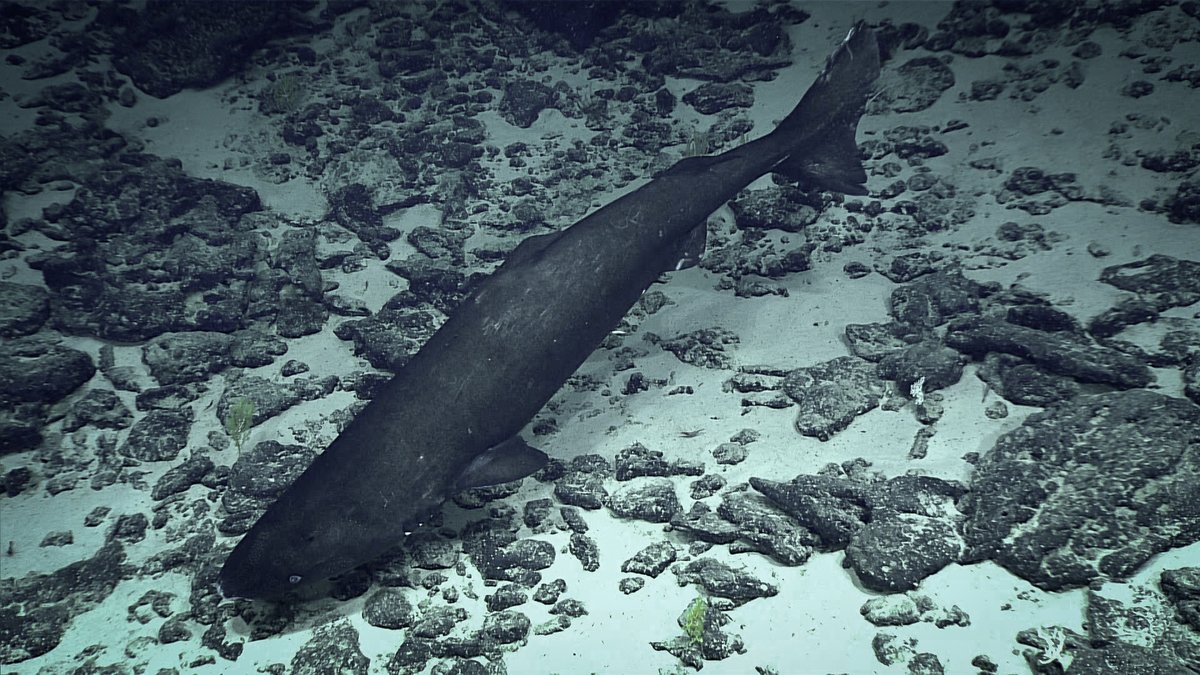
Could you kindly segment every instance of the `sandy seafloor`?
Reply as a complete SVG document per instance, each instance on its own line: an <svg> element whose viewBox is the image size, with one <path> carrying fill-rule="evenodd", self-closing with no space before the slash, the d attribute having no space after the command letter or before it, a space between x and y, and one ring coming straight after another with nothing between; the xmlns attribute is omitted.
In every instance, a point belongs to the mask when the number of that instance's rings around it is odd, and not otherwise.
<svg viewBox="0 0 1200 675"><path fill-rule="evenodd" d="M1200 668L1197 628L1200 555L1200 445L1184 372L1197 396L1200 231L1198 198L1200 18L1193 3L1107 3L1055 13L1043 2L976 10L1028 40L1024 54L965 31L996 26L959 18L938 29L953 3L793 3L793 15L766 4L790 40L747 72L753 104L702 114L682 99L638 139L622 132L651 111L658 84L639 77L638 33L687 47L698 15L626 16L583 53L518 18L481 20L469 2L453 12L454 30L427 24L433 4L341 3L314 27L267 41L215 82L151 96L108 58L120 29L87 28L97 9L80 3L40 4L42 37L23 43L8 26L0 92L5 150L3 279L5 286L5 385L20 381L24 333L85 353L99 366L107 343L122 378L101 367L85 383L49 401L5 391L5 420L31 414L41 441L6 438L0 468L9 496L0 497L0 672L5 673L476 673L643 673L703 671L715 673L906 673L1187 672ZM919 496L910 540L888 530L850 562L845 545L803 540L801 565L748 551L745 529L730 543L705 544L696 533L599 507L564 522L553 480L525 479L518 491L479 510L447 505L439 532L448 535L490 515L519 538L549 542L556 554L540 582L565 581L565 592L546 603L531 598L504 611L517 636L485 624L484 597L497 591L451 535L435 569L404 568L364 592L301 601L252 641L249 620L272 612L248 601L219 600L208 583L236 538L215 534L233 462L269 440L319 450L334 437L362 373L380 372L333 330L350 317L329 309L356 303L373 313L410 286L398 261L485 273L522 237L568 226L675 161L703 129L724 149L738 142L731 121L749 120L757 137L788 112L855 20L892 26L879 91L859 127L872 195L824 200L804 229L754 231L783 251L810 243L806 265L755 279L770 293L738 298L732 287L755 266L739 210L725 206L710 218L709 251L725 248L722 261L672 273L650 289L670 301L654 312L633 311L618 342L596 351L524 434L530 442L564 464L589 453L609 460L636 443L673 461L696 461L725 484L702 501L714 510L730 495L758 495L746 481L821 474L864 485L907 474L939 478L955 498ZM14 297L48 285L39 256L80 243L61 211L95 175L20 166L28 132L89 117L152 156L177 159L183 175L249 187L262 203L238 231L261 242L221 295L244 293L292 229L320 233L296 267L321 276L315 291L290 277L267 289L309 297L319 319L266 366L238 367L219 349L171 395L141 398L159 386L142 354L163 337L126 340L64 306L62 286L50 288L47 317L13 327ZM1150 391L1179 401L1173 431L1134 429L1119 442L1040 473L1034 451L1009 468L1012 490L1036 473L1043 487L1077 490L1070 505L1023 492L1022 500L1057 532L1014 557L1095 559L1115 548L1146 552L1128 574L1030 575L1002 554L962 553L986 525L969 518L974 472L998 441L1042 407L1008 402L978 376L984 360L963 358L962 374L914 403L908 387L878 377L844 386L879 394L825 441L798 432L799 405L780 375L852 355L846 325L888 323L892 292L937 271L995 286L967 312L999 317L1015 286L1075 319L1080 343L1149 365ZM699 591L669 568L655 577L622 571L624 561L660 541L672 545L676 569L706 558L743 571L766 596L727 601L717 580L708 590L712 614L698 649L677 622ZM284 406L252 428L240 453L218 416L247 377L340 383ZM137 459L127 440L149 400L191 410L182 447L163 459ZM402 135L443 125L457 114L482 122L481 152L452 167L432 159L447 135L408 148ZM1180 262L1167 286L1136 293L1101 282L1102 270L1160 254ZM331 213L330 196L356 182L367 187L367 209L400 236L353 233ZM112 390L133 416L111 428L63 429L78 401L93 390ZM1080 509L1089 492L1159 449L1169 456L1131 496ZM736 336L708 367L683 361L657 341L715 327ZM557 97L526 127L503 109L504 86L519 79L544 82ZM1052 365L1054 354L1030 361L1067 396L1116 396L1129 383L1093 382ZM1153 306L1151 318L1089 336L1089 322L1132 298ZM912 591L890 590L886 558L911 566L914 550L931 554ZM151 497L165 473L204 456L212 461L170 498ZM432 61L387 80L379 71L406 39ZM404 88L431 68L477 100L432 101L446 86ZM954 50L894 39L906 22L959 40ZM1010 188L1020 167L1073 176L1023 193ZM411 609L393 628L373 625L363 615L371 600ZM287 126L305 117L323 129L309 148L284 142ZM116 541L125 558L51 577ZM83 54L51 76L28 79L31 65L67 52ZM615 479L611 469L596 473L614 496L664 478ZM98 98L42 97L47 87L82 81ZM693 507L693 475L668 476L684 513ZM677 99L705 83L683 72L661 80ZM1166 492L1166 506L1131 525L1119 516ZM274 334L279 319L260 309L237 328ZM471 236L422 248L417 227ZM76 168L101 161L76 147L55 160ZM854 538L896 515L877 511L851 528ZM1102 546L1061 537L1111 526ZM886 194L890 185L923 174L935 185ZM527 501L551 500L545 519L524 521ZM624 56L620 78L597 57L602 48ZM570 551L573 525L577 547L599 556L592 572ZM801 523L755 496L773 523ZM397 116L350 107L374 97ZM737 379L774 383L767 391L737 391ZM479 52L492 54L478 73L460 64ZM166 249L188 230L186 223L157 239ZM1175 358L1152 358L1172 331ZM589 122L581 110L599 99L610 103ZM116 451L129 459L96 484ZM285 378L280 368L291 359L308 368ZM1170 167L1147 168L1149 156L1173 158ZM645 586L627 595L618 586L631 577ZM188 545L171 565L154 558ZM84 521L98 506L110 509L90 527ZM683 658L650 646L673 641ZM1016 546L1018 527L994 547ZM768 176L750 189L779 190ZM649 385L627 390L633 371Z"/></svg>

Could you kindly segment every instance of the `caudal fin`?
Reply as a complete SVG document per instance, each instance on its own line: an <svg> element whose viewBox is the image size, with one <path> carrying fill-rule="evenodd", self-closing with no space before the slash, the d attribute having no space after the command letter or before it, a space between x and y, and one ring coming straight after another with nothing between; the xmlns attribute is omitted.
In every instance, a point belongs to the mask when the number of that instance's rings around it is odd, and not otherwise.
<svg viewBox="0 0 1200 675"><path fill-rule="evenodd" d="M828 58L825 68L794 109L779 125L770 136L778 138L778 146L789 148L789 152L772 170L794 179L825 189L850 194L868 194L865 185L867 178L855 139L856 128L879 72L880 60L878 45L874 33L862 22L858 22L851 30L843 42Z"/></svg>

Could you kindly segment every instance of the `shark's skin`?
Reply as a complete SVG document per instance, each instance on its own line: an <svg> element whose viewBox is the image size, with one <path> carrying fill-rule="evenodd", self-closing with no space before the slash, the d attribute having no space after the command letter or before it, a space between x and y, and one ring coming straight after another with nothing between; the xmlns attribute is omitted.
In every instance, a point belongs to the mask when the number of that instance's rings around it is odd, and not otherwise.
<svg viewBox="0 0 1200 675"><path fill-rule="evenodd" d="M217 582L224 596L271 598L366 563L398 544L419 519L463 487L518 478L537 470L545 456L511 440L590 354L662 272L676 268L688 240L703 234L707 217L756 178L775 170L830 190L864 195L866 178L854 140L856 125L879 69L878 47L873 32L859 23L829 58L824 70L794 110L772 133L715 156L686 158L645 185L602 208L563 231L526 240L452 314L446 322L313 463L264 514L228 556Z"/></svg>

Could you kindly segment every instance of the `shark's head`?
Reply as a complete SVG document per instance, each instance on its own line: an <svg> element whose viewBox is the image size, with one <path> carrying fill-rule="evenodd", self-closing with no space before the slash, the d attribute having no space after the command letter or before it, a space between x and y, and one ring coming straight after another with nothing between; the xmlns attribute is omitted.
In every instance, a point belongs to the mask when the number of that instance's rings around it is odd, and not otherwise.
<svg viewBox="0 0 1200 675"><path fill-rule="evenodd" d="M431 456L427 461L422 453L406 466L411 470L386 475L386 480L372 482L373 476L362 477L358 482L330 480L330 449L320 456L317 462L277 499L230 553L218 577L218 588L224 597L277 598L311 583L322 581L350 570L377 557L398 544L453 493L468 488L502 483L529 475L546 464L547 456L515 437L465 462L445 461L446 453Z"/></svg>
<svg viewBox="0 0 1200 675"><path fill-rule="evenodd" d="M390 548L401 543L405 534L416 526L419 515L424 516L437 504L414 503L402 513L393 512L402 527L380 527L380 523L356 517L354 509L336 516L336 511L326 511L317 515L272 507L237 544L226 560L218 576L218 588L224 597L275 599L309 584L339 575L377 557Z"/></svg>
<svg viewBox="0 0 1200 675"><path fill-rule="evenodd" d="M310 582L325 579L350 569L357 563L346 558L341 537L336 528L302 527L298 523L266 522L264 517L241 540L227 558L218 576L218 587L223 597L266 598L277 598Z"/></svg>

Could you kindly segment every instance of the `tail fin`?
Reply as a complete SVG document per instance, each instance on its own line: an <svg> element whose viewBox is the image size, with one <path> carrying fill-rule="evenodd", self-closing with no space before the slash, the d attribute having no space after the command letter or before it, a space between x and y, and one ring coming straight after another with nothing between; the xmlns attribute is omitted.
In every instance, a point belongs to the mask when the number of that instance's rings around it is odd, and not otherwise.
<svg viewBox="0 0 1200 675"><path fill-rule="evenodd" d="M867 178L855 139L856 128L880 68L879 48L874 33L862 22L858 22L851 30L843 42L828 58L825 68L792 112L782 121L771 135L779 139L778 144L791 150L772 170L796 180L813 184L820 188L850 194L868 194L865 185Z"/></svg>

